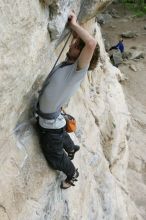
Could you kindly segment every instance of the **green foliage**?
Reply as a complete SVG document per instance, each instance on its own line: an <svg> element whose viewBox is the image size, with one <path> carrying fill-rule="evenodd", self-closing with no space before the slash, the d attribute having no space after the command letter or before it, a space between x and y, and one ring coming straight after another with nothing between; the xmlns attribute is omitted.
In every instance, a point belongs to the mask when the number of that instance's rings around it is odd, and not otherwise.
<svg viewBox="0 0 146 220"><path fill-rule="evenodd" d="M146 2L145 4L144 0L121 0L118 2L122 2L120 3L124 4L125 8L127 8L132 11L134 12L135 16L140 17L144 16L146 13Z"/></svg>
<svg viewBox="0 0 146 220"><path fill-rule="evenodd" d="M146 15L146 4L143 8L143 11Z"/></svg>
<svg viewBox="0 0 146 220"><path fill-rule="evenodd" d="M146 14L142 11L137 11L136 13L135 11L135 16L138 17L142 17Z"/></svg>

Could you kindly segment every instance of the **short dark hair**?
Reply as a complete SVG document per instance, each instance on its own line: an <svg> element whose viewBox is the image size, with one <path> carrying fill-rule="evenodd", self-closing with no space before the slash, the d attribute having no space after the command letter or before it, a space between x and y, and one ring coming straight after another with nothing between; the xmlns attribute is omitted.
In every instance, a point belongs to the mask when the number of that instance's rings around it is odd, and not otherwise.
<svg viewBox="0 0 146 220"><path fill-rule="evenodd" d="M79 49L82 50L84 48L85 44L83 40L79 38Z"/></svg>
<svg viewBox="0 0 146 220"><path fill-rule="evenodd" d="M89 69L87 70L94 70L98 62L100 54L100 49L98 43L97 44L93 54L92 58L90 62Z"/></svg>
<svg viewBox="0 0 146 220"><path fill-rule="evenodd" d="M100 49L98 43L97 44L93 54L92 58L90 62L89 69L87 70L94 70L94 69L96 66L98 62L100 54ZM84 48L85 44L83 40L79 38L79 49L82 50Z"/></svg>

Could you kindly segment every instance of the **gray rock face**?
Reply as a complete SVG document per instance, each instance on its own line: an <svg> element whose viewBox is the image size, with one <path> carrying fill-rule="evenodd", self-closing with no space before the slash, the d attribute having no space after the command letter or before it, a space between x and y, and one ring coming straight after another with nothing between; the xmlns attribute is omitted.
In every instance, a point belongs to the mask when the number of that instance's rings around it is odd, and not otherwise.
<svg viewBox="0 0 146 220"><path fill-rule="evenodd" d="M113 8L109 10L109 14L114 18L118 18L119 17L118 13L116 9Z"/></svg>
<svg viewBox="0 0 146 220"><path fill-rule="evenodd" d="M52 40L54 40L58 39L61 35L65 27L65 23L66 24L69 11L73 9L76 13L78 15L78 19L81 23L85 23L88 20L96 16L97 12L101 11L102 10L110 3L111 3L111 0L103 0L101 1L97 0L91 1L89 0L69 2L64 0L62 0L58 2L45 0L46 4L49 5L49 9L50 19L48 25L48 30L50 34Z"/></svg>
<svg viewBox="0 0 146 220"><path fill-rule="evenodd" d="M144 53L141 51L134 51L132 54L131 59L137 59L144 58Z"/></svg>
<svg viewBox="0 0 146 220"><path fill-rule="evenodd" d="M136 33L131 31L128 31L123 33L120 35L124 38L132 38L136 37Z"/></svg>
<svg viewBox="0 0 146 220"><path fill-rule="evenodd" d="M48 6L53 5L57 3L57 0L40 0L43 2Z"/></svg>
<svg viewBox="0 0 146 220"><path fill-rule="evenodd" d="M129 68L135 72L137 71L137 69L135 65L131 64L130 63Z"/></svg>
<svg viewBox="0 0 146 220"><path fill-rule="evenodd" d="M83 2L82 0L81 14L80 12L79 20L84 23L85 22L90 19L96 16L97 14L98 13L104 10L112 1L110 0L91 0L93 1L89 0L84 0Z"/></svg>
<svg viewBox="0 0 146 220"><path fill-rule="evenodd" d="M113 62L113 64L117 67L119 67L117 66L123 62L121 61L123 61L121 52L118 50L113 50L112 58Z"/></svg>
<svg viewBox="0 0 146 220"><path fill-rule="evenodd" d="M112 17L110 14L106 13L107 14L101 14L96 17L96 21L101 25L102 25L106 23L111 22L109 21L113 18Z"/></svg>
<svg viewBox="0 0 146 220"><path fill-rule="evenodd" d="M132 55L132 52L128 51L124 51L123 55L122 53L122 58L125 59L130 59Z"/></svg>

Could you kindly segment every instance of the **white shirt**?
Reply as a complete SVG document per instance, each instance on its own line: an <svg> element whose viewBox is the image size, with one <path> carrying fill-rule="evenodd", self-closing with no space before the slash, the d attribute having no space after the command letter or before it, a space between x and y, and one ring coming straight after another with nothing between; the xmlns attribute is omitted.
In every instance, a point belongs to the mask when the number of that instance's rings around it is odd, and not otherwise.
<svg viewBox="0 0 146 220"><path fill-rule="evenodd" d="M39 118L39 123L41 127L48 129L59 129L65 126L66 125L66 121L63 116L63 115L60 114L56 119L49 119L51 120L44 119L40 117Z"/></svg>
<svg viewBox="0 0 146 220"><path fill-rule="evenodd" d="M66 104L69 99L76 91L79 87L86 74L88 69L88 65L84 68L80 70L77 70L77 60L74 64L68 65L61 68L61 67L57 68L56 66L56 70L51 77L48 84L43 92L39 102L40 106L40 110L45 113L50 113L55 112L59 109L65 104ZM57 129L61 128L65 126L66 122L63 116L61 114L56 118L58 119L53 119L49 120L39 117L39 123L42 127L50 129Z"/></svg>

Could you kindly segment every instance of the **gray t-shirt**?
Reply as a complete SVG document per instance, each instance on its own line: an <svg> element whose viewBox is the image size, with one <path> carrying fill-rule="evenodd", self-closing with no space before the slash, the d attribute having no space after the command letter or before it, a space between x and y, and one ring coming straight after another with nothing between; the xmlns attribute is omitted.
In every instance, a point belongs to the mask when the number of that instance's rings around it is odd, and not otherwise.
<svg viewBox="0 0 146 220"><path fill-rule="evenodd" d="M88 65L83 69L77 71L77 61L73 64L64 66L65 67L60 67L54 72L49 81L49 83L44 90L39 102L40 108L41 111L45 113L51 113L55 112L61 108L77 90L79 87L86 74L88 69ZM44 119L40 117L39 122L42 127L54 129L59 128L65 126L65 121L63 117L59 116L60 120L59 119L59 124L57 123L58 119L48 120Z"/></svg>

